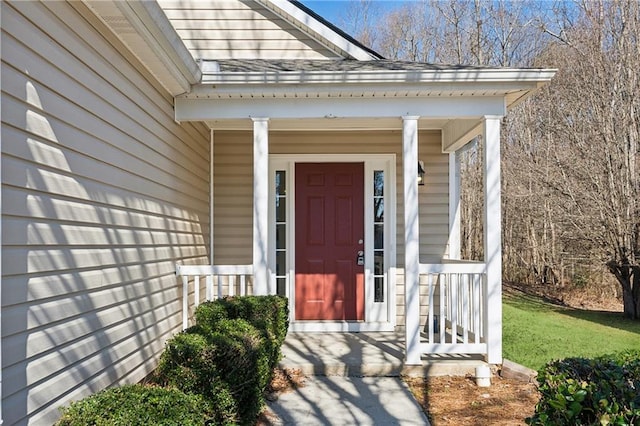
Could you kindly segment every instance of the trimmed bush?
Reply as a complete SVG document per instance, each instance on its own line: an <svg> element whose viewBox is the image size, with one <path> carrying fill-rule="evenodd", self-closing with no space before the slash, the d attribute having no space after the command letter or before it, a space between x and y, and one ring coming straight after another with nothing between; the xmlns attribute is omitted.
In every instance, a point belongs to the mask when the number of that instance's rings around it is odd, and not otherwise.
<svg viewBox="0 0 640 426"><path fill-rule="evenodd" d="M276 367L281 357L280 349L287 334L289 313L287 299L280 296L244 296L242 297L231 297L203 303L195 311L196 324L201 327L212 331L216 329L220 321L225 318L232 319L244 319L261 331L267 342L267 349L269 356L269 365L271 370Z"/></svg>
<svg viewBox="0 0 640 426"><path fill-rule="evenodd" d="M226 382L221 376L221 370L219 366L220 352L218 347L211 344L206 332L197 326L188 329L169 340L161 357L154 379L157 383L175 387L187 393L200 394L214 409L213 416L216 424L236 424L238 415L238 405Z"/></svg>
<svg viewBox="0 0 640 426"><path fill-rule="evenodd" d="M261 332L243 319L220 320L215 331L208 336L211 345L217 348L217 354L216 363L219 370L221 379L228 385L229 389L237 404L240 423L255 424L256 419L264 405L264 391L269 382L271 371L267 349L267 344Z"/></svg>
<svg viewBox="0 0 640 426"><path fill-rule="evenodd" d="M527 419L527 423L533 425L640 425L640 352L626 352L592 359L578 358L569 358L549 363L539 372L538 379L541 398L532 417Z"/></svg>
<svg viewBox="0 0 640 426"><path fill-rule="evenodd" d="M275 296L248 296L203 303L196 311L196 325L178 334L168 341L152 380L168 388L137 385L104 391L76 403L65 409L58 425L201 425L205 424L228 425L253 425L264 404L264 393L273 370L280 358L280 348L286 335L288 326L288 304L286 298Z"/></svg>
<svg viewBox="0 0 640 426"><path fill-rule="evenodd" d="M156 381L162 384L173 386L185 392L201 394L213 408L215 421L219 424L253 424L264 405L264 391L269 381L271 372L266 342L261 332L243 319L222 319L217 321L215 328L206 328L196 325L173 337L167 344L156 373Z"/></svg>
<svg viewBox="0 0 640 426"><path fill-rule="evenodd" d="M208 419L208 404L199 395L188 395L176 389L141 385L137 384L104 390L82 400L72 403L69 407L61 409L62 417L56 424L60 426L120 425L162 425L167 426L171 425L200 426L206 423Z"/></svg>

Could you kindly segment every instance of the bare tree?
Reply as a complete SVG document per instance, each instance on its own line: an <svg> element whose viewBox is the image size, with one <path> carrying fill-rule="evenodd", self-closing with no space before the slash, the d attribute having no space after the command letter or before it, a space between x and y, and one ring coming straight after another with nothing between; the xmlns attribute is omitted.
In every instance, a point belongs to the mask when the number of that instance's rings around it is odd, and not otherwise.
<svg viewBox="0 0 640 426"><path fill-rule="evenodd" d="M535 97L523 103L506 118L503 124L503 216L505 277L548 284L560 284L567 259L581 259L584 264L600 264L614 275L621 287L625 315L640 319L640 155L639 151L640 105L640 47L640 4L635 0L560 0L555 2L490 0L423 0L408 3L379 17L377 23L370 22L376 37L369 38L374 47L389 58L428 62L470 65L524 67L557 67L559 71L555 79ZM484 200L476 196L479 182L478 153L471 150L464 155L462 189L463 251L470 259L481 255L482 240L478 236L479 225L473 221Z"/></svg>
<svg viewBox="0 0 640 426"><path fill-rule="evenodd" d="M555 166L554 173L545 176L545 182L559 200L564 224L572 229L574 239L591 255L603 261L621 284L625 316L640 320L640 199L639 148L640 80L637 73L640 68L639 44L640 36L640 5L634 1L604 1L580 2L576 20L566 21L559 33L552 34L557 40L546 53L546 58L558 64L560 71L544 96L536 101L545 103L549 119L541 123L542 134L553 139L555 148L551 153Z"/></svg>

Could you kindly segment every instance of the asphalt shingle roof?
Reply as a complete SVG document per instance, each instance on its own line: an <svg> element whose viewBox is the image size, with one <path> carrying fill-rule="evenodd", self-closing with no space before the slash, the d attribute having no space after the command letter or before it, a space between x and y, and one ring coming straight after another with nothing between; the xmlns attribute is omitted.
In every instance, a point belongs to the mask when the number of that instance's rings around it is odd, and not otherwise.
<svg viewBox="0 0 640 426"><path fill-rule="evenodd" d="M449 65L390 60L385 59L366 61L350 60L346 59L334 60L260 60L254 59L248 60L233 59L229 60L216 60L219 66L221 72L286 72L315 71L378 71L437 70L485 69L490 67L479 67L459 65Z"/></svg>

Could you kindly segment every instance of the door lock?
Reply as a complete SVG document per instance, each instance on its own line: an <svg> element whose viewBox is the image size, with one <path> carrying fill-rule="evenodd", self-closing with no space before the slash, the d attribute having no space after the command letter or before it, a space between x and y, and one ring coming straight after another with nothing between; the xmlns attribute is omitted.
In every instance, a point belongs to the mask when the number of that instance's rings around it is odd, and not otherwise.
<svg viewBox="0 0 640 426"><path fill-rule="evenodd" d="M364 265L364 251L358 251L357 256L357 265L362 266Z"/></svg>

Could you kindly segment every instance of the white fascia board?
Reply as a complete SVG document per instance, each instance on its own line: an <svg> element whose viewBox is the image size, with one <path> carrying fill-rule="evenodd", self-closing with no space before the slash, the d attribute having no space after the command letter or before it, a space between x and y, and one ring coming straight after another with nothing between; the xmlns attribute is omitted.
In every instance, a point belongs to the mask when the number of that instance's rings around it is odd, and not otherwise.
<svg viewBox="0 0 640 426"><path fill-rule="evenodd" d="M506 82L502 83L488 82L471 83L457 82L408 83L396 82L376 84L372 83L358 84L354 83L336 84L304 83L295 84L245 85L238 84L210 85L205 84L193 86L192 91L178 97L194 99L203 98L207 99L216 98L284 98L289 97L298 98L321 97L411 97L474 95L472 96L504 96L537 89L536 83Z"/></svg>
<svg viewBox="0 0 640 426"><path fill-rule="evenodd" d="M268 117L273 119L338 118L367 118L417 116L432 118L475 118L487 115L504 115L506 110L503 96L483 97L426 97L365 98L343 97L266 98L195 99L180 97L175 99L176 121L199 121L237 119L256 117Z"/></svg>
<svg viewBox="0 0 640 426"><path fill-rule="evenodd" d="M308 34L322 44L330 44L329 48L344 56L345 52L349 57L359 60L375 60L379 58L346 39L325 25L286 0L256 0L261 4L284 18L292 24Z"/></svg>
<svg viewBox="0 0 640 426"><path fill-rule="evenodd" d="M310 83L333 84L358 83L386 83L390 82L401 83L478 83L483 82L506 83L533 83L537 85L548 83L555 74L556 70L546 69L533 70L529 69L477 69L455 70L451 69L439 70L386 70L364 71L297 71L275 72L221 72L215 69L216 64L211 64L209 70L205 66L202 80L202 84L291 84Z"/></svg>
<svg viewBox="0 0 640 426"><path fill-rule="evenodd" d="M158 4L153 1L127 2L123 1L114 1L117 7L164 66L176 80L185 93L191 90L191 85L200 82L202 74L198 65L191 55L179 36Z"/></svg>

